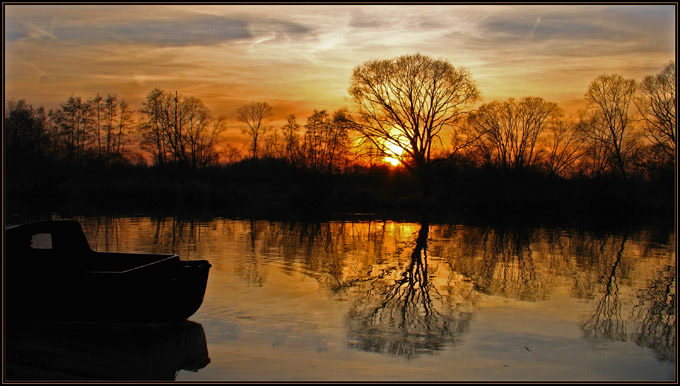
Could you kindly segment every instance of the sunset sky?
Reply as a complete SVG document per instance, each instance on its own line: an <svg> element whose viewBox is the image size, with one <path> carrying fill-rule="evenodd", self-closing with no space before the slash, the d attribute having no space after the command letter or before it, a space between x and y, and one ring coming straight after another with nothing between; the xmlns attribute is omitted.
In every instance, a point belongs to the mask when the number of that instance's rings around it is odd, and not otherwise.
<svg viewBox="0 0 680 386"><path fill-rule="evenodd" d="M275 119L282 124L289 113L296 113L301 124L314 109L334 110L352 104L347 92L352 69L370 59L388 59L407 54L420 53L436 59L444 58L455 66L468 68L482 93L483 103L511 97L538 96L561 105L569 112L582 107L582 98L590 81L602 74L618 74L638 80L661 71L676 55L676 5L247 5L225 4L199 5L20 5L4 4L4 54L5 98L25 99L30 105L54 108L72 94L87 99L97 94L116 94L130 103L133 108L139 108L146 93L155 88L201 98L215 116L224 115L231 119L230 132L240 135L239 125L235 120L237 107L252 101L266 101L274 106Z"/></svg>

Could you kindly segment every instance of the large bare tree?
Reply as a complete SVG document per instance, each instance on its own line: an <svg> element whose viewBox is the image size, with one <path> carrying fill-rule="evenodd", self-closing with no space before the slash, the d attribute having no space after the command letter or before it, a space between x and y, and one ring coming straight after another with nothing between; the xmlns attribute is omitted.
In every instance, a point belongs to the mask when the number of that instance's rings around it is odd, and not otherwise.
<svg viewBox="0 0 680 386"><path fill-rule="evenodd" d="M593 114L588 133L595 146L603 146L607 153L606 157L612 170L621 177L626 178L629 157L634 150L635 144L629 112L637 87L635 80L626 79L619 75L601 75L591 82L585 96L589 108Z"/></svg>
<svg viewBox="0 0 680 386"><path fill-rule="evenodd" d="M646 135L654 145L670 159L674 159L676 152L676 113L677 101L675 97L676 77L675 63L671 62L658 75L645 77L640 86L641 95L636 100L636 104L646 124L645 127Z"/></svg>
<svg viewBox="0 0 680 386"><path fill-rule="evenodd" d="M579 159L583 155L585 151L583 131L579 129L579 122L573 122L569 121L563 117L556 117L548 126L544 141L545 167L554 175L565 177L574 172Z"/></svg>
<svg viewBox="0 0 680 386"><path fill-rule="evenodd" d="M352 126L352 122L346 109L343 108L335 111L332 115L325 110L320 111L316 110L307 118L307 123L304 125L305 131L300 148L301 160L305 167L321 172L328 173L332 173L343 167L346 163L349 150L350 140L349 132Z"/></svg>
<svg viewBox="0 0 680 386"><path fill-rule="evenodd" d="M475 138L478 149L487 162L504 168L519 169L535 166L538 159L539 150L537 146L539 136L563 114L557 104L546 101L538 97L525 97L518 101L512 98L504 102L496 101L482 105L479 109L470 115L468 122L469 138Z"/></svg>
<svg viewBox="0 0 680 386"><path fill-rule="evenodd" d="M242 131L250 136L252 145L251 144L252 157L257 159L258 142L266 133L270 128L270 126L266 125L266 121L272 114L272 107L266 102L252 102L237 109L238 116L238 120L246 124L246 126Z"/></svg>
<svg viewBox="0 0 680 386"><path fill-rule="evenodd" d="M433 149L443 129L452 127L465 114L466 110L479 96L478 90L468 71L464 69L456 68L444 59L433 59L420 54L413 54L386 60L371 60L355 68L351 80L349 91L358 107L359 115L355 128L361 135L363 141L387 157L397 158L413 173L419 178L424 196L428 198L431 194L430 170L433 159Z"/></svg>
<svg viewBox="0 0 680 386"><path fill-rule="evenodd" d="M207 108L199 98L187 97L157 89L148 93L141 112L143 114L140 123L140 129L142 137L142 147L152 154L156 165L163 165L169 162L195 168L205 167L217 163L217 147L222 132L226 129L224 118L214 119Z"/></svg>

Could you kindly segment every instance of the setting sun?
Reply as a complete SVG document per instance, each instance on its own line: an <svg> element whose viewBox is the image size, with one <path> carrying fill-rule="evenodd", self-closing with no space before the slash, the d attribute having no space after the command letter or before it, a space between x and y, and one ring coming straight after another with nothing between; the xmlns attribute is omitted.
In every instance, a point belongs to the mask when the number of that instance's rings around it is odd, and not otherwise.
<svg viewBox="0 0 680 386"><path fill-rule="evenodd" d="M400 146L394 143L387 141L386 144L386 152L388 155L383 158L383 162L390 164L394 167L399 166L401 162L401 156L405 150Z"/></svg>
<svg viewBox="0 0 680 386"><path fill-rule="evenodd" d="M395 167L399 165L400 163L400 161L398 159L390 157L384 157L383 161L386 163L388 163Z"/></svg>
<svg viewBox="0 0 680 386"><path fill-rule="evenodd" d="M184 3L31 3L3 2L3 148L5 220L3 271L7 271L5 379L32 382L90 380L181 382L357 382L394 379L411 382L563 382L576 381L670 382L677 377L676 276L677 150L677 2L619 4L459 3Z"/></svg>

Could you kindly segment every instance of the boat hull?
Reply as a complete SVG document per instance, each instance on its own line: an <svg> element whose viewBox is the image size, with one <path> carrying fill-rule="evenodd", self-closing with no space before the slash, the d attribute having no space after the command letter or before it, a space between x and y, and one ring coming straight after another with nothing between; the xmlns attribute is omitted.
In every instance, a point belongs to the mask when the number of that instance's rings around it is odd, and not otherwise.
<svg viewBox="0 0 680 386"><path fill-rule="evenodd" d="M77 275L60 276L58 280L44 277L38 285L34 283L32 288L23 288L15 295L8 289L8 318L15 320L93 321L120 322L158 322L183 320L194 314L202 304L207 282L210 265L204 261L177 262L176 267L166 268L165 273L130 272L126 273L88 272Z"/></svg>
<svg viewBox="0 0 680 386"><path fill-rule="evenodd" d="M95 252L81 244L84 237L74 237L72 233L82 230L77 223L52 221L17 229L6 233L8 241L8 254L6 262L6 319L10 321L84 321L107 322L172 322L186 319L195 313L202 304L211 265L205 260L182 261L175 255ZM52 249L32 249L16 243L28 235L49 233L55 241ZM80 240L81 247L70 251L67 244L56 242L64 232L64 228L72 228L68 234L71 239Z"/></svg>

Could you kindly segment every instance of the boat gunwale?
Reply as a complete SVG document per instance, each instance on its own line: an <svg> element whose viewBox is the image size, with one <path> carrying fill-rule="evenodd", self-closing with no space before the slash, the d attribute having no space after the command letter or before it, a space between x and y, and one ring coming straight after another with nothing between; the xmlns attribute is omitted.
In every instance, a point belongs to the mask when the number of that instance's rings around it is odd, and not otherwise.
<svg viewBox="0 0 680 386"><path fill-rule="evenodd" d="M135 267L120 271L114 271L92 270L87 270L83 273L90 274L122 274L127 273L150 266L156 264L164 262L171 259L178 258L179 260L179 255L168 255L165 258L148 263L143 265L135 266ZM125 255L135 255L135 253L125 253Z"/></svg>

